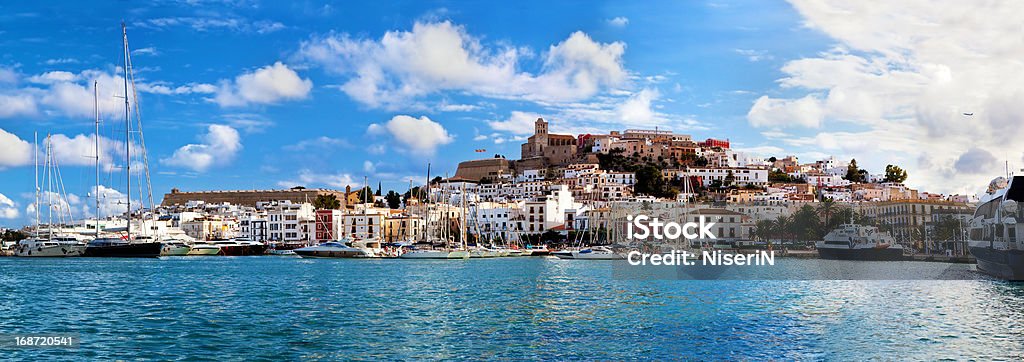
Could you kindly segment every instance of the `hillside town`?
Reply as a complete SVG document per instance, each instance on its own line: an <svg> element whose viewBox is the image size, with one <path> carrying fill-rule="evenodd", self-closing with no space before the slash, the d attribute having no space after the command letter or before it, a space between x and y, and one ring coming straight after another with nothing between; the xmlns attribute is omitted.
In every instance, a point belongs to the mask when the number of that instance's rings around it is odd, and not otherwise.
<svg viewBox="0 0 1024 362"><path fill-rule="evenodd" d="M595 244L621 242L626 216L640 211L664 219L684 220L699 215L717 222L717 243L739 244L772 241L819 239L830 228L848 220L819 220L822 210L847 208L844 218L858 217L858 222L871 223L889 231L903 244L923 249L943 248L963 253L963 249L950 245L924 244L930 240L963 240L956 235L938 235L937 226L950 220L968 220L973 210L969 196L944 195L911 189L901 184L908 174L892 164L885 174L872 174L857 168L855 159L847 163L833 158L802 163L796 156L758 158L730 148L729 140L709 139L694 141L691 136L666 130L629 129L600 135L549 134L549 122L537 118L533 135L522 144L520 160L510 160L503 156L461 162L452 177L433 176L428 185L412 185L403 193L362 185L339 190L304 188L301 184L287 190L259 190L169 191L155 210L144 211L135 227L161 234L175 234L195 241L245 238L262 243L308 245L342 239L376 239L389 243L421 240L426 232L455 234L464 229L470 240L514 240L521 243L589 242ZM108 231L126 227L124 218L80 221L78 227L83 234L95 229L95 222ZM808 215L807 207L813 207L817 232L807 232L793 216ZM444 225L430 232L426 225Z"/></svg>

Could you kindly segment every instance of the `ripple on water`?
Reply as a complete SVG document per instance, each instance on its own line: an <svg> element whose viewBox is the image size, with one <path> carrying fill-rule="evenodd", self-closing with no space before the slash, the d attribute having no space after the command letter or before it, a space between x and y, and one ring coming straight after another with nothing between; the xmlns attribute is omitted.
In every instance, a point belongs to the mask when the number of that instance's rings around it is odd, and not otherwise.
<svg viewBox="0 0 1024 362"><path fill-rule="evenodd" d="M613 280L609 264L535 258L519 258L457 261L313 260L274 257L184 258L157 260L95 259L40 260L0 258L0 330L7 332L79 333L84 347L74 351L16 351L14 357L32 359L56 358L193 360L198 359L581 359L888 359L914 356L921 359L1018 358L1024 355L1024 287L988 280L912 281L734 281ZM796 275L812 261L788 260L776 265L782 275ZM933 266L927 263L883 263L880 274Z"/></svg>

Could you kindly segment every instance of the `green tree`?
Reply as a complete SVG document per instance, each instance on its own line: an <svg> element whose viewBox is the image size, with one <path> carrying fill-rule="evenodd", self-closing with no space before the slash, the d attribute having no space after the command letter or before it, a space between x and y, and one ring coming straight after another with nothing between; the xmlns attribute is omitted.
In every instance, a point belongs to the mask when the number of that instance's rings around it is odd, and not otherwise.
<svg viewBox="0 0 1024 362"><path fill-rule="evenodd" d="M818 233L821 228L820 221L817 211L811 205L804 205L793 214L790 226L792 234L800 241L813 240L818 239Z"/></svg>
<svg viewBox="0 0 1024 362"><path fill-rule="evenodd" d="M771 220L758 220L755 225L754 234L759 240L770 241L775 232L774 227L774 222Z"/></svg>
<svg viewBox="0 0 1024 362"><path fill-rule="evenodd" d="M359 199L361 203L372 203L374 200L374 193L372 189L370 187L366 186L359 191Z"/></svg>
<svg viewBox="0 0 1024 362"><path fill-rule="evenodd" d="M726 175L724 179L724 185L727 186L732 186L735 182L735 176L732 170L728 170Z"/></svg>
<svg viewBox="0 0 1024 362"><path fill-rule="evenodd" d="M773 229L778 236L779 241L785 241L787 234L789 234L791 230L792 224L790 217L783 215L781 215L775 219L773 223L774 225Z"/></svg>
<svg viewBox="0 0 1024 362"><path fill-rule="evenodd" d="M401 200L401 195L393 190L389 190L389 191L385 197L387 204L390 209L398 209L401 205L402 201Z"/></svg>
<svg viewBox="0 0 1024 362"><path fill-rule="evenodd" d="M382 190L381 183L379 180L377 191L376 189L375 196L382 196Z"/></svg>
<svg viewBox="0 0 1024 362"><path fill-rule="evenodd" d="M0 235L0 239L7 241L19 241L27 238L28 236L27 234L19 230L7 229Z"/></svg>
<svg viewBox="0 0 1024 362"><path fill-rule="evenodd" d="M884 182L902 183L906 180L908 176L907 172L898 166L889 164L891 165L886 165Z"/></svg>
<svg viewBox="0 0 1024 362"><path fill-rule="evenodd" d="M403 194L403 202L408 203L410 198L417 198L421 202L426 202L426 190L418 186L415 186Z"/></svg>
<svg viewBox="0 0 1024 362"><path fill-rule="evenodd" d="M321 194L316 197L312 203L315 209L338 209L341 207L341 203L335 195L325 195Z"/></svg>
<svg viewBox="0 0 1024 362"><path fill-rule="evenodd" d="M844 178L849 181L854 182L862 182L861 175L857 163L855 159L851 159L851 160L848 166L846 175Z"/></svg>
<svg viewBox="0 0 1024 362"><path fill-rule="evenodd" d="M649 195L659 197L672 197L671 193L660 171L656 168L652 166L645 166L636 171L636 183L634 186L634 192L638 194Z"/></svg>

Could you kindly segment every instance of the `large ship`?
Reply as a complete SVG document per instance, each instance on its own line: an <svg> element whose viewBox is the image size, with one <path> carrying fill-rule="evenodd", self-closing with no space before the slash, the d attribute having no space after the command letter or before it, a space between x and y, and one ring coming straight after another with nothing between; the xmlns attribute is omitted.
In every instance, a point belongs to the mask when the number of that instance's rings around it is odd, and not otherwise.
<svg viewBox="0 0 1024 362"><path fill-rule="evenodd" d="M991 182L986 193L981 199L970 224L969 249L977 260L978 271L1003 279L1020 281L1024 279L1024 237L1019 235L1019 231L1024 225L1020 220L1024 219L1018 202L1024 201L1024 176L1015 176L1009 181L1001 176Z"/></svg>
<svg viewBox="0 0 1024 362"><path fill-rule="evenodd" d="M816 245L820 258L834 260L896 261L904 259L904 248L895 242L894 238L887 233L880 232L876 227L854 224L843 224L830 232L820 241Z"/></svg>

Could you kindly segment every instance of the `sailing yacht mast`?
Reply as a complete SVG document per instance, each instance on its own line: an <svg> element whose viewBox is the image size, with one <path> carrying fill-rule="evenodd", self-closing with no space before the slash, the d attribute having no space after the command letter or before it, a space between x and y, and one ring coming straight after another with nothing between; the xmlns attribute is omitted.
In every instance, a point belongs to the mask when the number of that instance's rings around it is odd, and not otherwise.
<svg viewBox="0 0 1024 362"><path fill-rule="evenodd" d="M95 162L96 186L94 194L95 202L95 237L97 240L100 236L100 227L99 223L100 217L99 210L100 202L99 198L100 190L100 180L99 161L100 157L99 152L99 122L98 99L98 82L94 80L94 106L95 128L94 138L95 140Z"/></svg>
<svg viewBox="0 0 1024 362"><path fill-rule="evenodd" d="M128 68L129 58L129 54L128 41L126 31L126 24L122 22L123 43L124 53L124 92L125 114L124 113L126 128L125 132L126 136L125 144L126 160L125 168L126 168L127 189L126 196L127 209L126 213L127 225L126 229L127 235L127 242L131 242L131 189L131 156L130 152L131 138L131 129L130 106L128 87L129 72Z"/></svg>
<svg viewBox="0 0 1024 362"><path fill-rule="evenodd" d="M40 204L40 193L38 168L38 133L34 131L33 154L34 160L34 164L35 172L34 170L35 186L35 201L34 205L35 211L35 232L37 238L39 235L39 230L40 214L39 210Z"/></svg>

